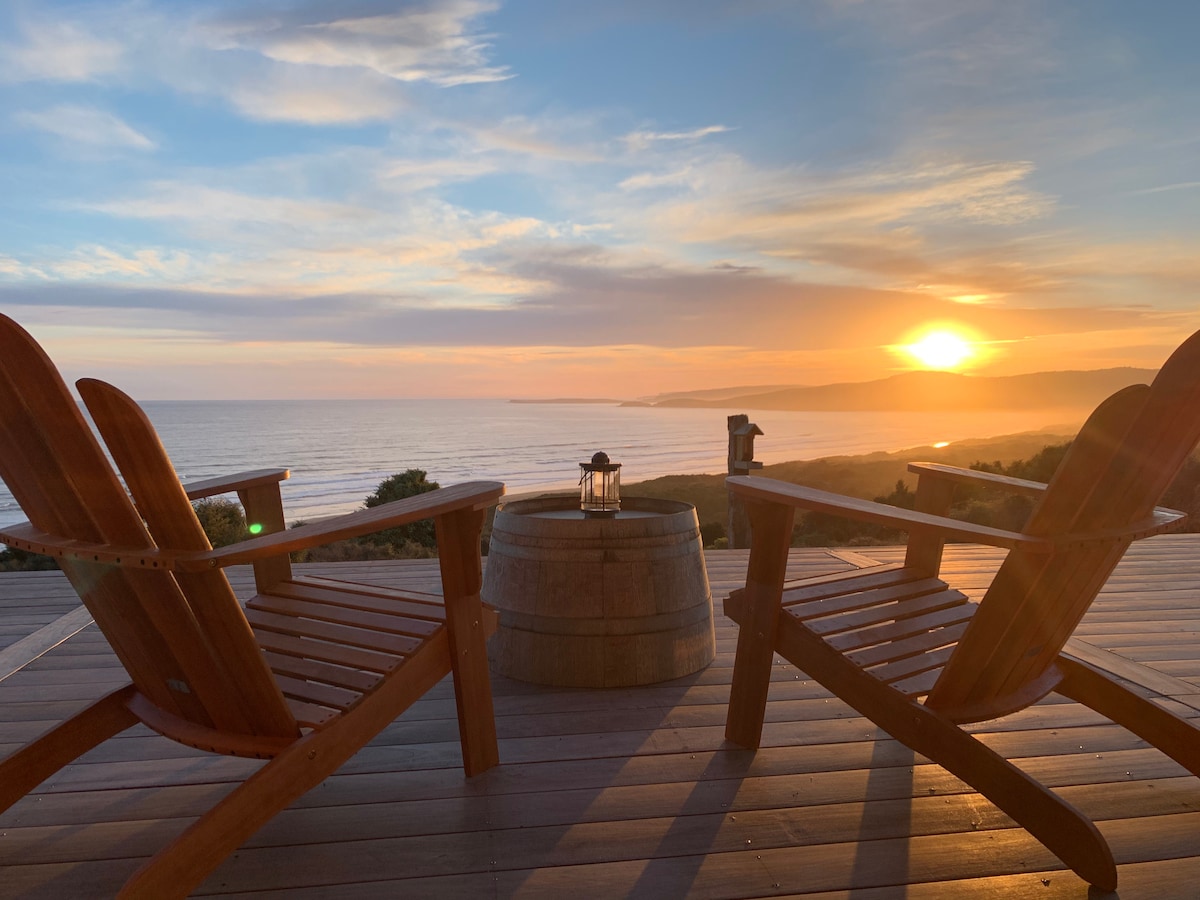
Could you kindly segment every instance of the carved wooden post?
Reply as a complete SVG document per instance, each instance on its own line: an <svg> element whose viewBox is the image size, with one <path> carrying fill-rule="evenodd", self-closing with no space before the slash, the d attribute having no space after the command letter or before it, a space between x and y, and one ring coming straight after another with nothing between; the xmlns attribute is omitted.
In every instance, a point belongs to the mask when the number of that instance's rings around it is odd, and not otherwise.
<svg viewBox="0 0 1200 900"><path fill-rule="evenodd" d="M729 435L728 450L728 475L749 475L755 469L762 467L762 463L753 461L755 436L764 434L745 414L727 416L727 426ZM727 526L727 545L730 549L750 547L750 526L741 500L730 491L729 496Z"/></svg>

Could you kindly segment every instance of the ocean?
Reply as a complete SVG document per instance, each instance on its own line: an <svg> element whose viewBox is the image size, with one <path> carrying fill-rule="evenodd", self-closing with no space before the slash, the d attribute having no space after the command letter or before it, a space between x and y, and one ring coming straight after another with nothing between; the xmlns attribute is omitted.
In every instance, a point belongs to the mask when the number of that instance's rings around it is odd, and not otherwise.
<svg viewBox="0 0 1200 900"><path fill-rule="evenodd" d="M511 494L544 489L572 489L578 481L579 465L601 449L622 466L622 486L668 474L725 473L727 446L726 416L740 410L636 407L591 403L514 403L501 400L290 400L282 401L148 401L143 404L184 482L258 468L288 467L292 478L283 484L285 513L289 522L347 512L359 507L384 478L410 468L425 469L430 480L446 485L473 479L503 480ZM975 413L801 412L745 410L764 433L755 440L756 459L766 464L825 456L897 450L940 442L997 436L1082 421L1079 410L993 411ZM9 491L0 484L0 527L25 519Z"/></svg>

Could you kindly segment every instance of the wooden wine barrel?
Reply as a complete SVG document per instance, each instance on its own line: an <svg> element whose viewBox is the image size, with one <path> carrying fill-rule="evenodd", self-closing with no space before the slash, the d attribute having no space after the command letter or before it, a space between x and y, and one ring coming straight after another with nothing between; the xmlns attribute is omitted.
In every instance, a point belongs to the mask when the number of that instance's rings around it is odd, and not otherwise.
<svg viewBox="0 0 1200 900"><path fill-rule="evenodd" d="M516 679L555 686L608 687L640 685L681 677L705 667L715 655L711 597L695 508L682 502L622 497L620 513L611 518L584 518L576 498L551 497L505 503L498 509L491 536L483 587L483 600L497 610L499 623L488 650L496 672Z"/></svg>

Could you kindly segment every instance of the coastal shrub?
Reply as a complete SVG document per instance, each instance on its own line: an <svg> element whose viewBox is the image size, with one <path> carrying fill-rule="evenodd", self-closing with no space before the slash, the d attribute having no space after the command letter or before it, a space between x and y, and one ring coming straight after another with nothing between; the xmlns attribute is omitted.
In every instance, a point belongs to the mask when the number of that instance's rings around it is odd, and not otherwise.
<svg viewBox="0 0 1200 900"><path fill-rule="evenodd" d="M291 553L292 562L342 562L371 560L432 558L437 556L436 532L433 520L428 519L371 534ZM409 469L384 480L364 501L364 508L374 508L386 503L427 492L439 487L438 483L429 481L425 470ZM291 523L293 528L306 524L303 520Z"/></svg>
<svg viewBox="0 0 1200 900"><path fill-rule="evenodd" d="M56 558L44 555L32 553L15 548L0 549L0 571L37 571L54 570L59 568Z"/></svg>
<svg viewBox="0 0 1200 900"><path fill-rule="evenodd" d="M793 546L866 546L896 543L903 540L903 533L897 529L875 524L860 522L825 513L809 512L798 517L798 522L793 531ZM889 494L873 497L875 502L912 510L915 505L915 494L903 479L898 479Z"/></svg>
<svg viewBox="0 0 1200 900"><path fill-rule="evenodd" d="M726 538L726 528L722 523L716 522L710 522L700 526L700 534L703 547L707 549L715 549L717 541Z"/></svg>
<svg viewBox="0 0 1200 900"><path fill-rule="evenodd" d="M350 539L291 553L292 562L348 562L372 560L433 558L437 555L435 550L410 541L400 545L371 543L361 539Z"/></svg>
<svg viewBox="0 0 1200 900"><path fill-rule="evenodd" d="M427 481L427 473L419 469L409 469L404 472L393 475L381 482L375 491L364 500L365 508L373 508L386 503L438 489L439 483ZM400 549L410 543L432 550L437 549L435 527L431 518L375 533L362 539L374 545L390 545Z"/></svg>
<svg viewBox="0 0 1200 900"><path fill-rule="evenodd" d="M247 539L250 535L243 511L239 504L223 497L201 499L192 504L201 525L213 548L225 546Z"/></svg>

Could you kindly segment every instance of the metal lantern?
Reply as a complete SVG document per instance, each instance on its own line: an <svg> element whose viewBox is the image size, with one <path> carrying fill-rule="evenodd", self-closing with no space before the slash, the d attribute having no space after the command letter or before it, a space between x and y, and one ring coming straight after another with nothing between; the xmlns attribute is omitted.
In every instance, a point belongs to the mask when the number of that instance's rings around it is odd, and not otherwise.
<svg viewBox="0 0 1200 900"><path fill-rule="evenodd" d="M601 451L594 454L590 462L580 463L581 474L580 481L580 504L583 515L591 517L611 517L616 515L620 508L620 479L619 472L621 464L611 462L607 454Z"/></svg>

